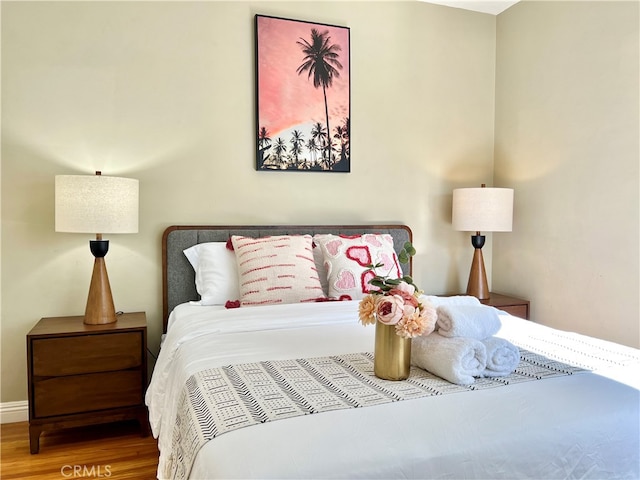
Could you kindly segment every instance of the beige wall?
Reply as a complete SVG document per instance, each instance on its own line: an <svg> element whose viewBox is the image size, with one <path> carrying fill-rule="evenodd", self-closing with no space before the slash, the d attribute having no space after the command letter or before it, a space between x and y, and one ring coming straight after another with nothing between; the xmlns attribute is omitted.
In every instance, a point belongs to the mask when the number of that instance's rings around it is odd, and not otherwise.
<svg viewBox="0 0 640 480"><path fill-rule="evenodd" d="M140 179L140 232L136 235L112 235L107 264L117 310L146 310L152 347L156 351L161 328L160 238L165 227L176 223L269 224L405 222L412 226L417 250L415 278L428 293L458 292L465 287L472 253L467 234L450 230L451 189L492 181L493 171L495 55L495 16L415 2L2 2L2 403L26 399L25 335L41 316L83 314L92 264L87 235L54 233L53 188L55 174L90 174L96 170ZM253 16L257 13L342 25L351 27L352 125L352 173L346 174L255 172L254 167L254 88ZM490 272L491 244L484 251Z"/></svg>
<svg viewBox="0 0 640 480"><path fill-rule="evenodd" d="M495 236L493 262L494 288L521 294L532 301L533 320L559 328L572 330L634 346L640 346L639 329L639 162L639 93L639 2L525 2L506 10L497 20L496 127L495 184L516 188L514 232Z"/></svg>

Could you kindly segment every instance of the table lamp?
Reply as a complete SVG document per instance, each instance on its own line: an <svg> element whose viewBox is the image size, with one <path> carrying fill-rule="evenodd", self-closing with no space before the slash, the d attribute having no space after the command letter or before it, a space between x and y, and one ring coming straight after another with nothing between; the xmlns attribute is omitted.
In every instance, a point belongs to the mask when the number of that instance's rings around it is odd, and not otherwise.
<svg viewBox="0 0 640 480"><path fill-rule="evenodd" d="M115 323L117 319L104 258L108 251L109 241L101 239L103 234L138 233L138 210L139 184L138 180L118 177L102 176L100 171L94 175L59 175L55 177L55 232L89 233L96 234L96 240L90 240L90 249L95 258L84 319L84 323L93 325Z"/></svg>
<svg viewBox="0 0 640 480"><path fill-rule="evenodd" d="M454 189L453 194L452 221L454 229L460 231L473 231L477 233L471 236L472 245L475 249L466 293L474 296L481 300L488 299L490 295L486 275L482 251L485 241L485 236L481 235L481 231L495 232L512 231L513 203L513 189L503 188L486 188L485 183L479 188L470 188Z"/></svg>

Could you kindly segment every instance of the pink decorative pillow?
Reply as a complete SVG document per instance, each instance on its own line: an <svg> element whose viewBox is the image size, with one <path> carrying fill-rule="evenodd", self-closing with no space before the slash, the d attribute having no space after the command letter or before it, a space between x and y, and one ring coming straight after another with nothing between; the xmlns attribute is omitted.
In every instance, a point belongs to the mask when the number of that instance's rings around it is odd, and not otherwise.
<svg viewBox="0 0 640 480"><path fill-rule="evenodd" d="M376 272L381 275L386 275L390 278L400 278L402 273L393 244L393 240L390 234L367 234L355 236L340 236L329 234L318 234L313 237L315 243L322 251L328 279L328 296L336 298L347 295L354 300L360 299L373 288L368 282L374 277L373 272L367 272L367 265L381 263L385 265Z"/></svg>
<svg viewBox="0 0 640 480"><path fill-rule="evenodd" d="M232 236L231 240L235 251L238 274L241 306L251 306L273 304L283 304L314 301L324 297L313 256L311 235L293 236L282 235L259 238Z"/></svg>

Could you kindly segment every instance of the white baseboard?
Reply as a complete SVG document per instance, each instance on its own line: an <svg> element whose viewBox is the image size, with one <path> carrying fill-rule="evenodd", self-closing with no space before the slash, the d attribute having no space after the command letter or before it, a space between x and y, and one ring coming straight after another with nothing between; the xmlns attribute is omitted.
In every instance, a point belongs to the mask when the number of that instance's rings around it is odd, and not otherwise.
<svg viewBox="0 0 640 480"><path fill-rule="evenodd" d="M28 421L28 401L5 402L0 404L0 424Z"/></svg>

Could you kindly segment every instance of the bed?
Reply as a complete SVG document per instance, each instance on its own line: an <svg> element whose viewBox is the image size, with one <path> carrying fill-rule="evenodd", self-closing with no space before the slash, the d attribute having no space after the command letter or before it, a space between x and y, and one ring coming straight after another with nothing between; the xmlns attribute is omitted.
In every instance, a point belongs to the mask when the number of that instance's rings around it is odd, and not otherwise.
<svg viewBox="0 0 640 480"><path fill-rule="evenodd" d="M359 225L351 226L172 226L163 235L163 304L165 336L146 396L152 430L161 450L157 477L198 479L243 478L639 478L639 376L640 354L635 349L570 332L559 331L500 312L501 329L496 335L520 347L523 357L519 374L502 380L480 379L470 386L458 386L432 376L415 397L410 382L391 382L372 393L372 376L361 375L363 385L354 383L349 372L368 367L376 329L358 324L358 300L344 296L343 301L310 301L237 307L236 291L219 293L229 275L208 278L217 285L215 293L203 291L204 278L193 267L193 250L213 247L216 266L234 257L229 248L231 236L261 239L278 236L335 235L352 239L371 234L389 236L396 254L413 237L409 227L402 225ZM322 270L322 256L313 259L321 277L332 274ZM411 273L411 263L398 264L400 275ZM332 374L316 373L326 367ZM449 301L441 297L430 297L435 301Z"/></svg>

